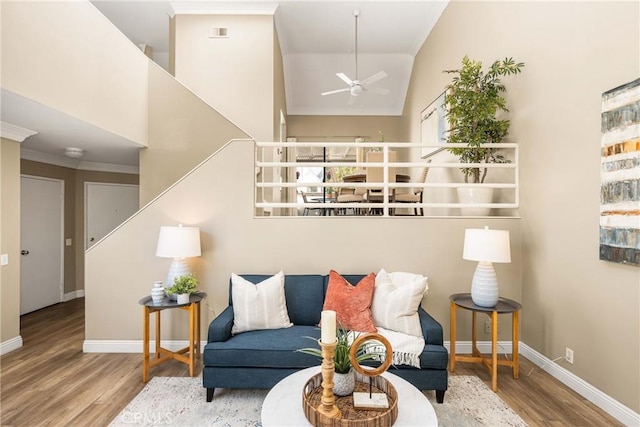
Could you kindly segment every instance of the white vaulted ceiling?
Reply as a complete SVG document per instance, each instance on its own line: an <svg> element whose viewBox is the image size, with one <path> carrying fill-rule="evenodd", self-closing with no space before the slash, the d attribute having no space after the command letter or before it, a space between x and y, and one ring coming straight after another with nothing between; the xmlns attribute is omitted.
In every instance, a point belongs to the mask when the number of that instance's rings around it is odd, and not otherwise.
<svg viewBox="0 0 640 427"><path fill-rule="evenodd" d="M447 2L423 1L395 1L333 2L316 1L312 2L282 2L276 13L276 23L283 53L288 114L337 115L401 115L413 65L413 59L444 9ZM362 80L383 69L389 75L372 86L389 89L389 94L383 95L367 92L353 99L353 105L348 105L349 92L321 97L320 92L343 88L347 85L335 75L341 71L354 81L356 75L354 50L355 46L354 10L359 10L358 27L358 78Z"/></svg>
<svg viewBox="0 0 640 427"><path fill-rule="evenodd" d="M154 55L162 66L168 56L168 16L177 13L244 14L273 13L283 56L287 105L287 113L291 115L401 115L411 75L414 57L447 5L448 0L374 1L256 1L245 2L239 1L92 1L92 3L136 44L148 44L153 47ZM321 92L348 87L335 74L341 71L354 81L356 75L354 51L355 45L354 10L360 10L358 25L358 76L361 80L383 69L389 76L372 85L390 90L386 96L367 92L354 99L352 105L348 105L349 93L321 96Z"/></svg>

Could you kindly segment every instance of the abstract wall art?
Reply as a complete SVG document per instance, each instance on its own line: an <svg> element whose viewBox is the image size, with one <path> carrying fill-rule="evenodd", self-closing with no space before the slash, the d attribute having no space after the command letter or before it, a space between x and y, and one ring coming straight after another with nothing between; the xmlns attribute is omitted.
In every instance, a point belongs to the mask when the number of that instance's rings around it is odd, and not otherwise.
<svg viewBox="0 0 640 427"><path fill-rule="evenodd" d="M602 98L601 131L601 178L600 201L600 237L599 256L601 260L640 266L640 78L603 93Z"/></svg>

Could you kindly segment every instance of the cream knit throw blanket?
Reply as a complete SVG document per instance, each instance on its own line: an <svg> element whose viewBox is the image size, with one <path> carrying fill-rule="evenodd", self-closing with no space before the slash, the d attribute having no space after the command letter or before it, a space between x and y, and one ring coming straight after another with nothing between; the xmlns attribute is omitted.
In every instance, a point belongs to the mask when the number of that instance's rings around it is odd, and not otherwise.
<svg viewBox="0 0 640 427"><path fill-rule="evenodd" d="M420 369L420 364L419 357L423 350L425 345L424 338L406 334L377 327L378 333L386 338L389 342L393 350L393 354L392 365L409 365ZM385 353L385 347L381 344L375 344L375 341L370 341L366 351L370 352ZM349 340L352 344L355 334L349 334Z"/></svg>

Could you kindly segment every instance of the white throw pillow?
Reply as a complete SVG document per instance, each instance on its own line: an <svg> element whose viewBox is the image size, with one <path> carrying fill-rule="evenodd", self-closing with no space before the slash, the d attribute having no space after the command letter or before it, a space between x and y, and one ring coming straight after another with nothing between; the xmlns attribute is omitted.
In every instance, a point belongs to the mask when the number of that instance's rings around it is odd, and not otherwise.
<svg viewBox="0 0 640 427"><path fill-rule="evenodd" d="M232 296L234 315L234 323L232 329L232 335L252 330L288 328L293 325L290 321L287 309L284 288L284 273L281 271L275 275L264 280L258 284L254 284L233 273L231 278L232 284Z"/></svg>
<svg viewBox="0 0 640 427"><path fill-rule="evenodd" d="M382 269L376 274L374 295L371 309L375 325L387 329L419 337L423 336L418 313L417 312L423 297L426 293L428 288L427 277L417 274L401 272L389 273Z"/></svg>

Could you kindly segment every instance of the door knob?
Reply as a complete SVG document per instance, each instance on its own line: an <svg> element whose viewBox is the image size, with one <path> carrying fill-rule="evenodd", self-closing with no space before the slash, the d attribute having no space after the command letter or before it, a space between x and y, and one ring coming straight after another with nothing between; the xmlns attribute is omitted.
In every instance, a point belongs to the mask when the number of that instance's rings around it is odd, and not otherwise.
<svg viewBox="0 0 640 427"><path fill-rule="evenodd" d="M27 250L21 250L21 255L28 255L29 253L29 251Z"/></svg>

